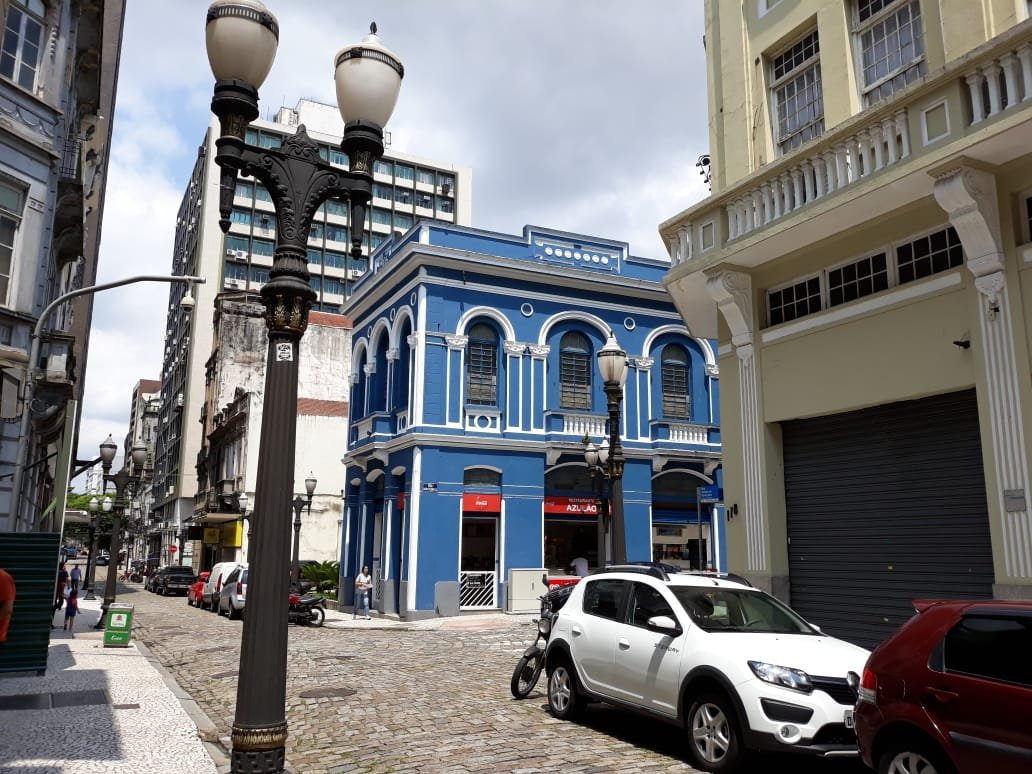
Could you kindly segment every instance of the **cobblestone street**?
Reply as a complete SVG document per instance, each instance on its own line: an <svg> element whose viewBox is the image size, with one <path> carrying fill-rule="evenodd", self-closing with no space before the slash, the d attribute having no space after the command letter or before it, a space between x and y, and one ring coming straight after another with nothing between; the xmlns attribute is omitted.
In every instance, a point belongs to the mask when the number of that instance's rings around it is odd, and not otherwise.
<svg viewBox="0 0 1032 774"><path fill-rule="evenodd" d="M615 709L591 704L582 723L558 722L547 712L543 677L535 693L525 701L514 701L509 692L510 672L534 633L528 617L486 616L482 623L471 617L450 620L441 629L409 628L376 629L377 622L358 622L369 629L320 628L290 627L287 696L290 735L287 744L288 767L303 774L328 772L692 772L676 729ZM136 605L135 637L144 643L209 716L227 748L234 709L241 623L187 605L184 597L158 597L133 584L120 590L119 601ZM804 760L795 756L771 756L756 762L755 771L777 770L855 774L866 771L858 762Z"/></svg>

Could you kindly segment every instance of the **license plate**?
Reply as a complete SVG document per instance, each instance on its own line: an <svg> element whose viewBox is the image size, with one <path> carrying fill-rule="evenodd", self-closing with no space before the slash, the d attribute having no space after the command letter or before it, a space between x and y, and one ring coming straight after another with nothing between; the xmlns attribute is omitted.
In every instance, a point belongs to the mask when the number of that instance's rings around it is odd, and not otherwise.
<svg viewBox="0 0 1032 774"><path fill-rule="evenodd" d="M844 723L846 728L850 729L854 728L854 709L848 709L844 711Z"/></svg>

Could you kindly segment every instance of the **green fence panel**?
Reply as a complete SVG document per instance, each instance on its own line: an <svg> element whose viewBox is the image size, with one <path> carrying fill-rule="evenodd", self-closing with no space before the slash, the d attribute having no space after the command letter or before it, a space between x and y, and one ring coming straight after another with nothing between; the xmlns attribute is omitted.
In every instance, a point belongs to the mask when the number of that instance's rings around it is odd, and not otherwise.
<svg viewBox="0 0 1032 774"><path fill-rule="evenodd" d="M0 672L34 671L42 675L46 670L61 540L60 533L27 533L1 532L0 537L0 567L12 574L16 587L16 597L6 643L0 644Z"/></svg>

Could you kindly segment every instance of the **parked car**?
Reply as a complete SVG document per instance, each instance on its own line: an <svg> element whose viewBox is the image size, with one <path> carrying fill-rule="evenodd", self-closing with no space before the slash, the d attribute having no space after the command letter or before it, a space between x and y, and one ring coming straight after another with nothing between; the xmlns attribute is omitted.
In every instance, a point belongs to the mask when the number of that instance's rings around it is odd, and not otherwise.
<svg viewBox="0 0 1032 774"><path fill-rule="evenodd" d="M110 555L106 552L99 553L95 561L95 566L105 566L109 565L110 561Z"/></svg>
<svg viewBox="0 0 1032 774"><path fill-rule="evenodd" d="M155 584L155 591L160 595L166 596L172 594L179 594L186 595L190 587L197 579L192 567L188 566L170 566L163 569L157 577Z"/></svg>
<svg viewBox="0 0 1032 774"><path fill-rule="evenodd" d="M74 546L62 546L61 551L64 559L69 560L77 558L79 554L79 549Z"/></svg>
<svg viewBox="0 0 1032 774"><path fill-rule="evenodd" d="M188 566L169 565L161 568L147 577L144 585L147 590L153 592L157 593L163 581L163 576L172 570L179 571L185 570L192 575L193 573L192 568Z"/></svg>
<svg viewBox="0 0 1032 774"><path fill-rule="evenodd" d="M856 730L863 762L882 773L913 772L943 774L974 772L1013 774L1032 770L1032 602L992 600L972 601L915 600L916 614L873 652L863 672L856 712Z"/></svg>
<svg viewBox="0 0 1032 774"><path fill-rule="evenodd" d="M226 577L219 594L218 615L226 613L230 619L237 619L241 617L245 606L248 575L247 564L241 564L236 567Z"/></svg>
<svg viewBox="0 0 1032 774"><path fill-rule="evenodd" d="M202 571L198 576L194 583L190 587L187 593L187 601L188 605L193 606L200 607L204 583L210 575L210 571Z"/></svg>
<svg viewBox="0 0 1032 774"><path fill-rule="evenodd" d="M620 565L581 579L574 587L553 625L546 652L547 694L551 712L560 719L574 719L589 699L603 701L668 721L686 730L689 752L698 768L719 773L743 769L747 748L830 756L857 755L852 724L856 690L869 651L823 634L780 601L740 579L710 573L668 572L657 566Z"/></svg>
<svg viewBox="0 0 1032 774"><path fill-rule="evenodd" d="M238 566L238 562L221 562L214 565L202 590L200 607L216 613L218 609L221 590L226 577Z"/></svg>

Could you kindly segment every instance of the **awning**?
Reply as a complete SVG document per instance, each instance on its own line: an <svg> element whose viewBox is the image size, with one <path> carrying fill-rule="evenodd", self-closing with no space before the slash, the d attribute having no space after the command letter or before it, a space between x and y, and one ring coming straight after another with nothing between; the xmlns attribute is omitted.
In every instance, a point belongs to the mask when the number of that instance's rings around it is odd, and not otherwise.
<svg viewBox="0 0 1032 774"><path fill-rule="evenodd" d="M215 511L203 513L195 514L187 521L196 524L208 524L215 525L240 520L242 515L238 512L222 512Z"/></svg>

